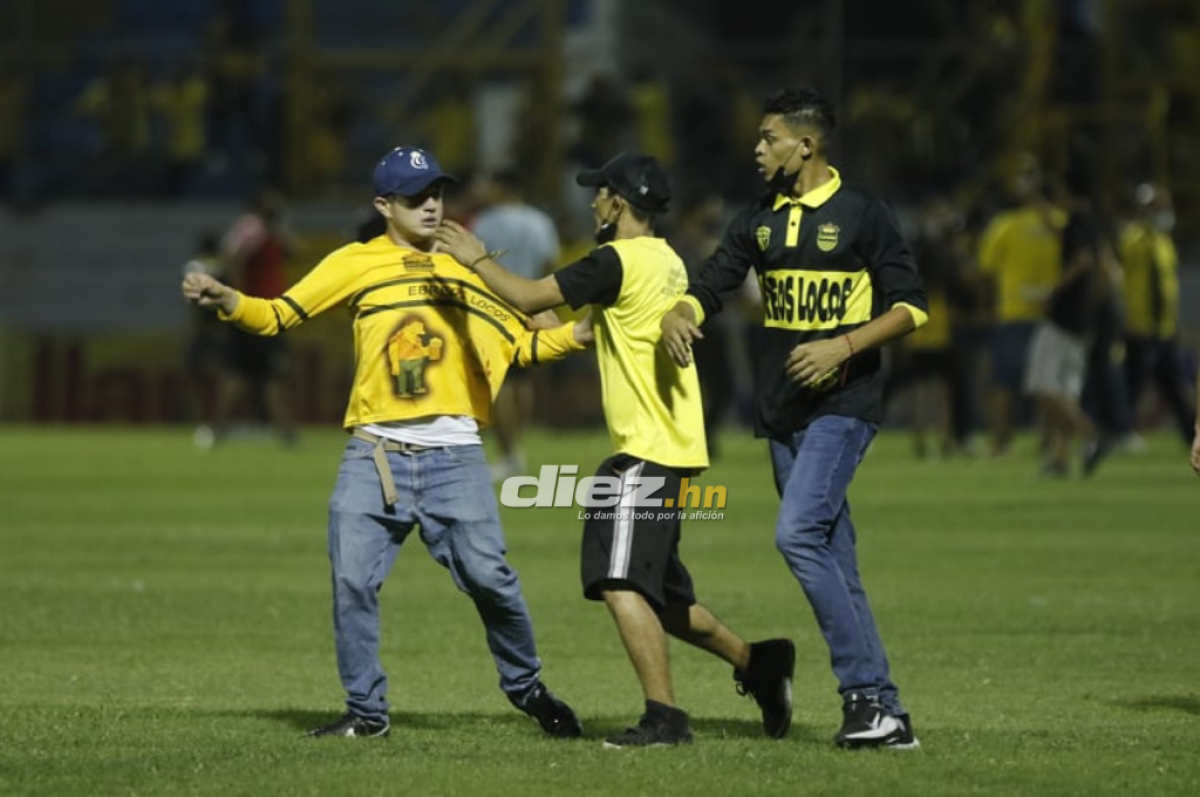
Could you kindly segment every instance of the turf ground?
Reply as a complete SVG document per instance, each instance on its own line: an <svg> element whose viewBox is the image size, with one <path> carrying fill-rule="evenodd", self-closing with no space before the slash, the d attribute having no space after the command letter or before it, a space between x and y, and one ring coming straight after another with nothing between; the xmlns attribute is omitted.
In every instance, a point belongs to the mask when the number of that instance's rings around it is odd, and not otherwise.
<svg viewBox="0 0 1200 797"><path fill-rule="evenodd" d="M803 597L773 548L774 497L762 444L732 432L705 483L729 488L725 519L685 525L684 552L704 601L746 638L788 634L797 640L796 724L786 741L765 740L752 701L735 696L728 667L682 645L672 647L678 702L692 713L696 744L679 750L605 751L599 740L635 719L641 707L636 682L605 610L580 598L577 583L577 509L504 510L512 561L522 575L550 685L584 717L586 739L566 742L546 738L501 696L474 609L412 539L384 589L384 660L392 682L393 732L389 741L304 740L302 731L338 715L341 707L331 640L323 516L343 438L337 432L309 430L294 451L256 440L200 453L186 430L0 429L0 795L572 795L1200 795L1200 487L1177 440L1155 436L1145 454L1113 456L1091 481L1038 482L1030 440L1008 461L917 462L899 432L881 435L851 490L865 582L923 748L915 753L838 751L829 743L841 717L827 656ZM539 432L530 441L531 465L579 463L586 474L607 451L602 435Z"/></svg>

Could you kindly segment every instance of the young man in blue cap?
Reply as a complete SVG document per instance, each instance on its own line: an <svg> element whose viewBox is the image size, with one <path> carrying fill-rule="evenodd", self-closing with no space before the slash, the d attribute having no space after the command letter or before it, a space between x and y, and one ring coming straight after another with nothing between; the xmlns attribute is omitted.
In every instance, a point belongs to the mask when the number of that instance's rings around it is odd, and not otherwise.
<svg viewBox="0 0 1200 797"><path fill-rule="evenodd" d="M667 633L732 663L740 693L753 696L762 710L764 729L774 739L787 734L791 719L791 682L795 656L793 642L779 638L751 644L738 637L696 599L691 578L679 555L683 503L686 481L709 465L699 385L695 370L677 367L658 346L659 319L688 288L685 265L665 240L654 235L655 218L666 210L670 194L666 175L653 157L623 153L596 170L580 173L577 183L597 189L593 205L598 247L582 259L543 279L532 280L509 272L492 260L477 237L453 222L445 222L437 237L447 251L476 271L496 294L528 313L564 304L592 307L606 421L615 453L601 464L596 475L613 487L619 498L611 509L589 508L583 531L581 571L585 597L606 603L643 688L646 709L636 726L608 738L606 747L671 746L692 741L687 714L675 705L667 652ZM638 505L638 486L658 484L649 501Z"/></svg>
<svg viewBox="0 0 1200 797"><path fill-rule="evenodd" d="M189 274L182 283L184 296L248 332L274 336L332 308L349 308L353 318L357 368L343 425L350 433L330 503L328 537L332 569L335 639L339 674L347 695L345 716L310 732L312 736L381 737L390 733L387 677L379 661L379 592L406 538L417 527L434 560L449 570L457 586L475 602L507 698L555 737L579 737L582 728L573 711L542 684L531 622L515 571L510 567L479 431L490 423L492 402L510 365L552 360L583 348L592 339L588 322L536 330L527 329L528 318L497 298L470 270L436 249L434 236L443 218L443 186L454 179L443 173L431 154L418 148L398 147L381 158L374 172L374 206L387 223L386 234L337 249L276 300L246 296L202 274Z"/></svg>

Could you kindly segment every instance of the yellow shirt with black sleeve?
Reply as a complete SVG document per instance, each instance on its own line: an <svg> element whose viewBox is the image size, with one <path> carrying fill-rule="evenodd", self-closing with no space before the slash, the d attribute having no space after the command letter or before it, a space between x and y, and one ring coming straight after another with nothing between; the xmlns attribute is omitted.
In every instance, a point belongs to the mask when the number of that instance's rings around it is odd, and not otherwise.
<svg viewBox="0 0 1200 797"><path fill-rule="evenodd" d="M832 180L798 198L782 194L767 195L740 212L730 224L718 248L696 274L686 296L696 312L698 323L722 308L724 300L734 295L752 268L761 287L765 327L762 343L752 355L759 358L755 434L761 437L780 437L804 428L815 418L826 415L842 415L879 423L883 413L881 355L878 349L859 352L846 361L839 376L818 388L799 385L786 374L786 361L793 348L802 343L840 336L899 306L909 311L917 328L928 320L927 299L912 250L902 236L892 213L883 203L858 186L843 183L836 169L830 169Z"/></svg>
<svg viewBox="0 0 1200 797"><path fill-rule="evenodd" d="M1127 331L1130 335L1146 339L1169 340L1176 336L1178 329L1179 292L1178 269L1178 254L1171 237L1142 222L1131 223L1123 232L1120 241L1120 258L1124 271L1124 285Z"/></svg>
<svg viewBox="0 0 1200 797"><path fill-rule="evenodd" d="M645 236L615 241L602 246L553 274L566 301L574 309L592 304L596 352L601 379L603 408L614 451L673 468L703 468L709 466L699 383L695 368L679 368L660 344L662 316L682 297L688 286L687 270L676 252L661 238Z"/></svg>
<svg viewBox="0 0 1200 797"><path fill-rule="evenodd" d="M1033 322L1042 320L1046 311L1046 303L1058 282L1060 272L1062 232L1066 225L1067 214L1059 208L1044 210L1034 205L1001 212L994 217L982 233L978 256L981 271L991 276L995 283L997 294L997 322Z"/></svg>
<svg viewBox="0 0 1200 797"><path fill-rule="evenodd" d="M493 295L479 277L446 254L431 254L400 247L383 235L365 243L353 243L333 251L278 299L243 296L228 319L247 332L274 336L334 307L347 307L352 315L356 370L344 421L346 429L364 424L414 420L436 416L470 416L482 426L490 425L492 403L511 364L524 366L557 359L583 347L574 341L574 324L538 331L527 330L524 315Z"/></svg>

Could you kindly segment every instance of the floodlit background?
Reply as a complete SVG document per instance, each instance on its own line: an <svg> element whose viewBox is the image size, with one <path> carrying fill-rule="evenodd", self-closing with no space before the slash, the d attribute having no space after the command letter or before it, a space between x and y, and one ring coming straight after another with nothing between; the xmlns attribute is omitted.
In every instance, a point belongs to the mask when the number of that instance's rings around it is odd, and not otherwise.
<svg viewBox="0 0 1200 797"><path fill-rule="evenodd" d="M186 354L192 318L177 296L177 278L205 232L224 233L263 187L281 190L291 239L288 274L299 277L370 215L369 176L373 160L395 144L423 144L464 180L484 171L515 169L525 196L556 219L565 260L587 249L589 195L572 184L573 174L629 146L660 156L672 173L677 201L663 231L676 238L724 220L762 187L751 158L763 98L782 86L811 83L836 101L842 118L834 164L886 197L914 236L933 204L951 213L961 274L973 275L979 234L996 213L1013 204L1013 182L1030 157L1051 177L1083 157L1097 176L1115 230L1126 216L1135 185L1148 181L1174 194L1182 267L1182 336L1189 359L1200 315L1200 6L1188 0L915 0L901 4L850 0L727 3L708 0L436 0L244 0L7 0L0 9L0 418L12 422L199 423L213 407L212 376L188 371ZM351 368L345 324L326 320L294 333L290 379L294 415L303 423L337 422ZM987 351L968 348L970 394L958 412L961 435L982 427ZM990 323L986 305L954 308L959 344L970 346ZM543 406L546 423L594 423L595 407L568 412ZM449 214L468 221L481 206L466 187L450 201ZM743 346L731 349L733 382L748 385ZM724 416L736 421L749 388L739 387ZM905 391L896 390L895 418L907 418ZM1157 421L1153 404L1141 407L1141 423Z"/></svg>

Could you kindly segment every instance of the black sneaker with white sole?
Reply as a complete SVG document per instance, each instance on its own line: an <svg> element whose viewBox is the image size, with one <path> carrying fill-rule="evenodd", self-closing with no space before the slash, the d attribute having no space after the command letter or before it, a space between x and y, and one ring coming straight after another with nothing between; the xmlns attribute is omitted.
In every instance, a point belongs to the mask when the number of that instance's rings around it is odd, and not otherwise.
<svg viewBox="0 0 1200 797"><path fill-rule="evenodd" d="M744 696L752 696L762 711L763 728L769 737L779 739L786 735L790 727L792 716L792 682L795 664L795 648L793 643L786 639L773 639L752 643L749 663L744 671L735 669L734 676L738 693Z"/></svg>
<svg viewBox="0 0 1200 797"><path fill-rule="evenodd" d="M386 717L382 720L372 720L351 713L347 713L334 722L311 730L306 735L310 737L342 737L365 738L380 738L387 737L390 732L390 723Z"/></svg>
<svg viewBox="0 0 1200 797"><path fill-rule="evenodd" d="M608 749L667 747L692 743L692 736L688 723L688 715L680 709L647 699L645 712L636 726L628 728L623 732L609 737L604 741L604 747Z"/></svg>
<svg viewBox="0 0 1200 797"><path fill-rule="evenodd" d="M913 732L909 715L891 715L884 709L877 696L852 691L845 696L843 708L844 717L843 724L833 740L838 746L849 749L878 748L899 749L916 749L920 745Z"/></svg>
<svg viewBox="0 0 1200 797"><path fill-rule="evenodd" d="M510 702L519 709L534 718L546 733L557 738L576 738L582 735L582 725L573 710L564 702L555 696L540 680L521 700L510 698Z"/></svg>

